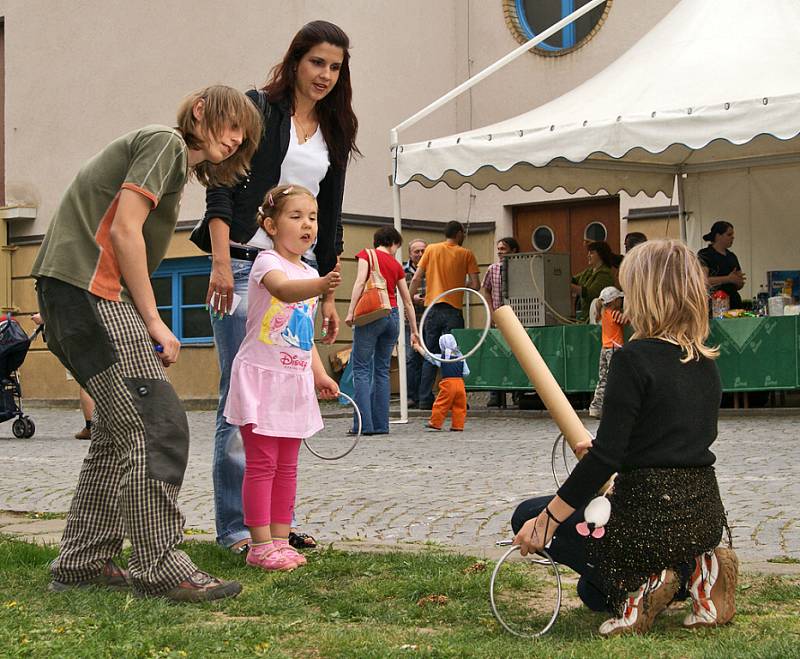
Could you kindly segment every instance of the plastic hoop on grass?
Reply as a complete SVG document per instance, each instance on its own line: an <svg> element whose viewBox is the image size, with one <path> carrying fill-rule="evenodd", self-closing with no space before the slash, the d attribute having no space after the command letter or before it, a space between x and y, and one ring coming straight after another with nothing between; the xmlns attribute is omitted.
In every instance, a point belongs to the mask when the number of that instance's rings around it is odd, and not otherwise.
<svg viewBox="0 0 800 659"><path fill-rule="evenodd" d="M357 424L357 432L353 437L352 442L348 448L339 454L333 455L324 455L310 445L307 439L302 440L307 449L315 456L321 459L331 461L343 458L353 451L356 447L361 436L362 430L362 418L360 410L353 399L348 395L340 391L338 396L346 398L353 407L356 414Z"/></svg>
<svg viewBox="0 0 800 659"><path fill-rule="evenodd" d="M535 638L543 636L552 628L559 614L562 598L562 585L557 564L545 550L510 564L505 563L520 547L515 545L509 548L495 566L490 579L490 602L492 611L496 619L505 630L516 636L526 638ZM555 579L555 591L554 604L550 605L553 590L544 576L548 571Z"/></svg>
<svg viewBox="0 0 800 659"><path fill-rule="evenodd" d="M456 287L443 292L436 296L430 304L425 310L420 320L418 331L420 338L420 344L427 355L431 358L443 363L456 363L465 360L477 351L485 340L488 334L491 324L491 310L487 301L478 291L467 287ZM423 331L424 323L432 307L443 297L451 293L461 291L476 295L481 301L484 307L486 314L485 326L479 339L473 348L465 354L455 358L447 359L443 357L437 357L430 352L425 344L423 336Z"/></svg>

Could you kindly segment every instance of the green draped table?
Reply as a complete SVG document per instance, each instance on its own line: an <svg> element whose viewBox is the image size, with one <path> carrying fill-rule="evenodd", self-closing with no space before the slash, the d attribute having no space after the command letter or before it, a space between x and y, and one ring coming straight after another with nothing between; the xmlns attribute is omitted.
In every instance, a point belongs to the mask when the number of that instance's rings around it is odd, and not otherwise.
<svg viewBox="0 0 800 659"><path fill-rule="evenodd" d="M720 346L719 368L724 391L754 391L800 389L800 316L784 317L745 318L713 320L709 344ZM594 391L597 379L601 336L598 325L528 327L527 332L563 390L569 393ZM466 379L467 390L506 390L531 391L533 387L517 362L499 331L492 329L482 347L468 360L471 373ZM482 330L465 329L453 331L463 353L469 351L480 337Z"/></svg>

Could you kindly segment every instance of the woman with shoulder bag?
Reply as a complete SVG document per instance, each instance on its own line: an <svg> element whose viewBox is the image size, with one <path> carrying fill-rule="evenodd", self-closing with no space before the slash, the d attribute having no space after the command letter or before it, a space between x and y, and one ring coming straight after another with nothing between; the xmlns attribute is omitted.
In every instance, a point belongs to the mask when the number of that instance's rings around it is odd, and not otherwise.
<svg viewBox="0 0 800 659"><path fill-rule="evenodd" d="M351 357L353 364L354 399L361 413L363 435L389 434L390 371L391 354L399 336L400 326L396 295L400 292L411 332L412 345L419 342L414 308L405 278L405 270L394 255L403 243L400 233L392 227L383 227L376 231L373 238L374 250L361 250L357 255L358 269L345 322L350 326L354 326ZM375 320L362 324L359 320L359 302L368 280L374 269L380 275L379 280L388 295L389 314L376 312L366 314L368 318L377 316ZM350 434L357 432L357 420L354 413L354 426Z"/></svg>
<svg viewBox="0 0 800 659"><path fill-rule="evenodd" d="M337 25L324 21L314 21L304 25L294 37L282 61L274 67L264 88L246 93L261 110L265 131L247 177L234 187L216 187L207 191L205 219L212 256L212 269L207 295L221 373L213 465L217 543L238 552L246 551L251 537L243 522L241 495L244 460L237 428L227 423L222 415L227 399L231 366L245 334L247 307L247 282L252 265L259 251L273 247L270 239L256 223L257 210L268 190L287 181L306 187L318 198L318 235L316 243L303 258L323 276L338 267L338 256L343 250L341 216L346 168L351 155L360 154L355 142L359 122L353 112L349 65L349 38ZM340 327L332 294L321 302L324 342L333 343ZM292 535L294 545L314 547L314 540L303 534ZM194 241L208 249L201 236ZM238 306L234 306L234 294L241 298Z"/></svg>

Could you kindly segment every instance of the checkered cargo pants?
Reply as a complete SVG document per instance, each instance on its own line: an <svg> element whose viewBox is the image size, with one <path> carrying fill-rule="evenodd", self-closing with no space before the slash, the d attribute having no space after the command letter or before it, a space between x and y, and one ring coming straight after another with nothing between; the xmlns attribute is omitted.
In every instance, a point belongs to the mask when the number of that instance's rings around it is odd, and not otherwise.
<svg viewBox="0 0 800 659"><path fill-rule="evenodd" d="M50 567L55 580L67 583L85 581L100 573L107 560L121 552L124 534L130 538L132 550L128 568L133 588L145 594L156 595L175 587L197 569L186 554L174 548L181 542L184 519L176 503L187 462L189 435L185 410L166 377L143 322L132 303L107 301L59 280L41 277L37 283L40 310L45 320L48 346L96 402L91 440L68 515L59 556Z"/></svg>
<svg viewBox="0 0 800 659"><path fill-rule="evenodd" d="M600 353L598 379L593 399L590 405L589 410L599 418L602 413L603 404L606 386L608 372L610 364L611 358L617 348L602 348Z"/></svg>

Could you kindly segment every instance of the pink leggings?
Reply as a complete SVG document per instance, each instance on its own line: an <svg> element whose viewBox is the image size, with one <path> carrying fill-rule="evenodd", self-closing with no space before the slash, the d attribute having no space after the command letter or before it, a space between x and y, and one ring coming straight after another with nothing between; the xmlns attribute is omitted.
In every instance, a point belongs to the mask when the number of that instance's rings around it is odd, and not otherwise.
<svg viewBox="0 0 800 659"><path fill-rule="evenodd" d="M301 439L267 436L254 433L252 423L240 428L243 440L246 462L242 490L244 522L247 527L267 526L271 523L291 524L297 485L297 462Z"/></svg>

